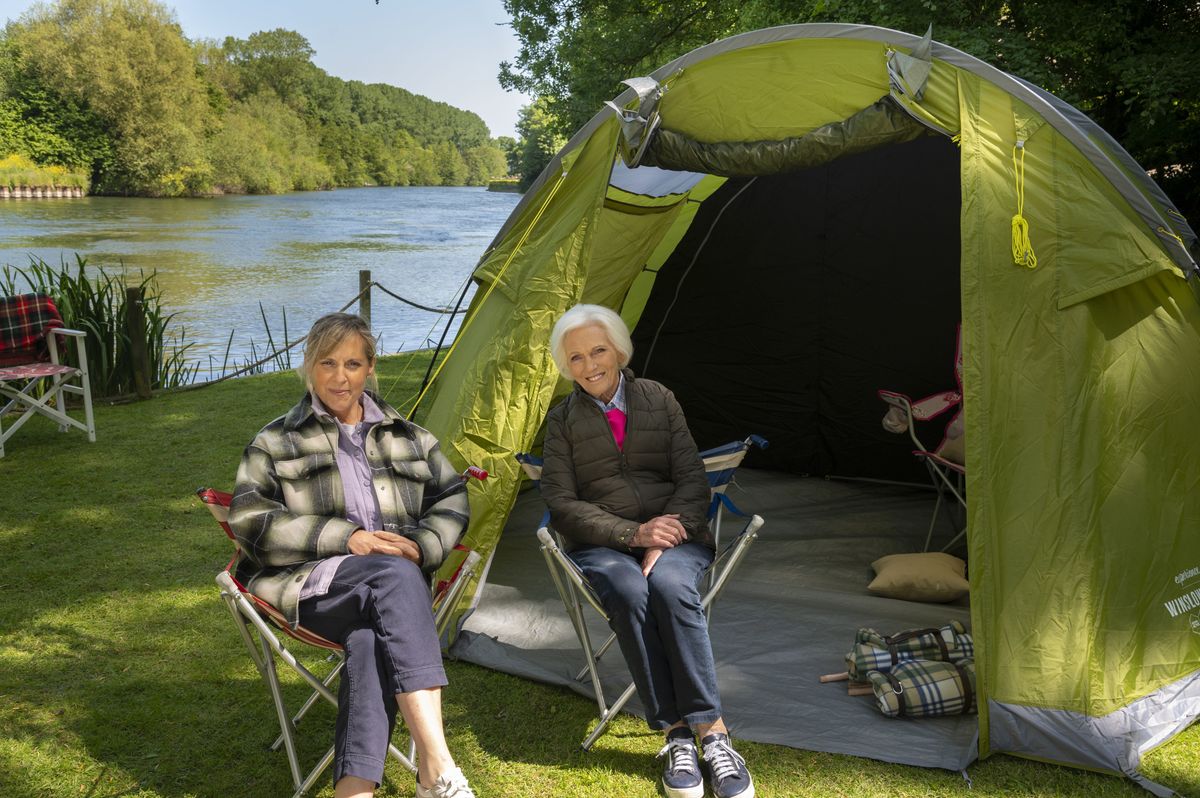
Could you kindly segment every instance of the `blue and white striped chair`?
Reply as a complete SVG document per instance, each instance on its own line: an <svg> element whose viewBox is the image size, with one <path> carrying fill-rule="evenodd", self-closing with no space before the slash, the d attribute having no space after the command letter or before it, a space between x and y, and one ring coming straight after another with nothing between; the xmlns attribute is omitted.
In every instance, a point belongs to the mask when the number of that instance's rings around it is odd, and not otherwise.
<svg viewBox="0 0 1200 798"><path fill-rule="evenodd" d="M755 540L764 521L759 515L747 515L735 505L726 492L746 454L753 445L765 449L769 443L758 435L752 435L744 439L701 452L712 497L709 509L710 526L716 539L716 557L707 570L708 588L702 598L702 605L711 623L711 607ZM586 658L585 666L574 677L581 682L589 675L599 710L598 722L581 745L586 752L604 732L611 721L635 693L635 685L631 682L611 705L606 700L598 672L599 661L616 640L615 632L598 648L593 648L587 628L581 597L608 623L609 618L597 595L580 570L562 549L561 539L550 529L548 509L543 515L537 534L552 579L569 616ZM723 548L720 542L720 526L725 509L748 520L742 531ZM543 459L528 453L517 453L516 458L535 485L540 486Z"/></svg>

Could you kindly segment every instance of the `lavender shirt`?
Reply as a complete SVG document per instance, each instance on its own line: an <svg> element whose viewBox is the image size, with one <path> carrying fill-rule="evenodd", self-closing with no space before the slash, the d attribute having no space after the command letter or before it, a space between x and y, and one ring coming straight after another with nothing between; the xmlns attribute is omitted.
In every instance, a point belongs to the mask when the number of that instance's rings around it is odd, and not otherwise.
<svg viewBox="0 0 1200 798"><path fill-rule="evenodd" d="M359 399L364 413L361 421L353 425L343 423L331 415L316 396L312 394L312 404L314 412L335 422L339 430L338 443L335 457L346 500L347 519L369 531L381 529L381 513L371 478L370 466L364 450L365 437L370 428L385 418L378 406L365 392ZM338 555L322 559L309 575L301 589L300 600L325 594L339 564L350 555Z"/></svg>

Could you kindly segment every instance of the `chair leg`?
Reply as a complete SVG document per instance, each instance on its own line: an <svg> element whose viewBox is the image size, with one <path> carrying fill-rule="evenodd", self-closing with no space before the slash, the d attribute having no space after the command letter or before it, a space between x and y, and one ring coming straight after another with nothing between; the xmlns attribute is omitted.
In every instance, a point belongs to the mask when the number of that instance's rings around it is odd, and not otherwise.
<svg viewBox="0 0 1200 798"><path fill-rule="evenodd" d="M936 484L936 488L937 494L935 506L927 534L926 540L922 552L928 552L931 544L932 537L941 508L943 500L943 491L940 484Z"/></svg>
<svg viewBox="0 0 1200 798"><path fill-rule="evenodd" d="M619 713L636 692L636 686L632 681L611 705L606 704L597 668L599 657L611 646L616 634L610 636L598 653L592 649L581 602L576 592L584 588L575 586L574 578L581 578L577 571L574 577L568 577L565 572L568 566L559 562L567 559L548 530L542 527L538 535L551 577L571 621L585 656L585 667L575 677L581 681L585 672L590 675L599 711L599 719L580 747L587 752L604 733L614 717ZM764 522L760 516L755 515L725 551L720 552L709 569L708 579L710 586L702 598L701 606L707 616L711 606L722 591L757 537L758 530ZM607 620L601 607L594 605L598 612Z"/></svg>
<svg viewBox="0 0 1200 798"><path fill-rule="evenodd" d="M311 707L322 697L318 691L314 690L310 695L296 715L292 717L292 726L295 727L306 714ZM323 680L323 684L328 688L333 684L344 669L345 662L343 657ZM278 750L284 741L282 733L270 746L271 750Z"/></svg>
<svg viewBox="0 0 1200 798"><path fill-rule="evenodd" d="M76 340L84 407L86 430L89 442L94 443L96 439L89 371L86 355L84 338L77 338Z"/></svg>
<svg viewBox="0 0 1200 798"><path fill-rule="evenodd" d="M560 570L557 557L565 557L551 537L548 531L544 528L538 531L544 557L553 582L575 631L576 635L585 655L585 671L590 675L595 698L602 716L608 711L591 644L581 604L572 586L568 586ZM577 678L582 678L582 670Z"/></svg>
<svg viewBox="0 0 1200 798"><path fill-rule="evenodd" d="M612 720L620 712L636 691L636 685L631 682L624 691L610 707L602 707L599 721L581 745L583 751L588 751L605 731Z"/></svg>
<svg viewBox="0 0 1200 798"><path fill-rule="evenodd" d="M297 788L297 795L302 794L302 787L304 780L301 775L295 744L292 724L286 712L275 666L273 653L267 641L261 640L263 658L265 665L261 670L272 696L272 700L275 707L294 784Z"/></svg>

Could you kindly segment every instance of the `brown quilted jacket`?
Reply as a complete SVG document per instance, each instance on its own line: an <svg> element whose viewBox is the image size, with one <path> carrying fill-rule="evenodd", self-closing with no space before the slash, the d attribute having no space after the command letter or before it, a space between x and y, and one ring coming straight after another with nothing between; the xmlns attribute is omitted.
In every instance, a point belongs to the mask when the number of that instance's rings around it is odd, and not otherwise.
<svg viewBox="0 0 1200 798"><path fill-rule="evenodd" d="M631 371L624 370L627 422L624 452L618 450L601 408L578 386L547 414L541 493L549 507L554 528L568 541L568 549L584 545L600 545L631 552L627 542L640 523L662 514L678 513L691 541L714 545L706 518L710 494L704 468L681 408L671 392L658 382L635 378Z"/></svg>

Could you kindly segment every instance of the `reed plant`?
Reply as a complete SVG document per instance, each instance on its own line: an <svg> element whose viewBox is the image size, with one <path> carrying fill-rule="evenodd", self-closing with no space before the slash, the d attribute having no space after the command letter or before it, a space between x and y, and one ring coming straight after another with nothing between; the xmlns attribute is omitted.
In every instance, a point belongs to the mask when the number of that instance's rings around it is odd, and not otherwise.
<svg viewBox="0 0 1200 798"><path fill-rule="evenodd" d="M30 291L48 294L53 298L66 326L86 332L88 368L93 392L99 396L115 396L134 392L135 387L132 347L127 330L128 307L126 289L131 285L125 272L111 274L102 267L92 268L93 276L89 278L86 258L76 253L73 270L64 258L56 268L40 258L31 257L29 266L21 268L6 265L0 268L0 292L6 295ZM150 382L153 389L173 388L193 382L200 365L187 362L186 355L192 344L185 342L186 330L180 326L178 333L167 333L175 314L165 312L155 273L139 272L134 287L142 288L146 338L145 343L151 366Z"/></svg>

